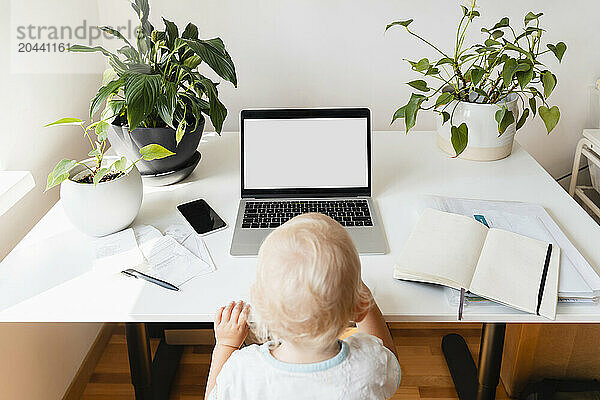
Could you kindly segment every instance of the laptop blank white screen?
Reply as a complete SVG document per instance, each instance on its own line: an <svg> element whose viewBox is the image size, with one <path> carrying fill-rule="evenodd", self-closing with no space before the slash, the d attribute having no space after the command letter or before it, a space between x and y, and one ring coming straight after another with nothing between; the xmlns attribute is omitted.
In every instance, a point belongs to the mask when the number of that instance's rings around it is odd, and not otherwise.
<svg viewBox="0 0 600 400"><path fill-rule="evenodd" d="M368 186L368 173L367 118L300 118L298 119L244 119L243 173L245 189L347 188L359 187L363 188Z"/></svg>

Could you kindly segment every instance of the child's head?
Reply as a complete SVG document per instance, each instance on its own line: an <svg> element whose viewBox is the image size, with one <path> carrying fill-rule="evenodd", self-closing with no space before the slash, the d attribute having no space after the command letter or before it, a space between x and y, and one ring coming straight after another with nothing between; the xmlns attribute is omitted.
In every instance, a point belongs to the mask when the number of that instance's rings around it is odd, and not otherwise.
<svg viewBox="0 0 600 400"><path fill-rule="evenodd" d="M259 337L275 339L318 348L327 346L334 342L346 328L349 321L364 313L371 304L370 292L362 285L360 259L349 235L341 225L325 215L312 213L295 217L275 230L266 239L259 250L257 276L252 289L252 302L256 320L255 332Z"/></svg>

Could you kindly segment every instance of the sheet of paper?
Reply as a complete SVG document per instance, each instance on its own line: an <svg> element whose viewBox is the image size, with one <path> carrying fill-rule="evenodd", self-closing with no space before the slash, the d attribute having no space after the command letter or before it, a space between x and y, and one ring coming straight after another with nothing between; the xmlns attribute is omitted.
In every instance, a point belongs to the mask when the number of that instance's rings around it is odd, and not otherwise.
<svg viewBox="0 0 600 400"><path fill-rule="evenodd" d="M165 231L165 235L173 237L178 242L210 266L211 272L216 270L216 267L207 247L204 241L192 228L187 225L179 224L169 226Z"/></svg>
<svg viewBox="0 0 600 400"><path fill-rule="evenodd" d="M159 230L153 226L149 225L138 225L133 227L134 235L135 233L135 238L139 246L140 246L144 243L153 239L158 238L163 236Z"/></svg>
<svg viewBox="0 0 600 400"><path fill-rule="evenodd" d="M180 244L172 236L160 236L144 242L140 247L143 254L146 260L143 264L135 268L138 271L170 283L178 287L184 283L197 276L212 272L210 265L194 255L187 249Z"/></svg>
<svg viewBox="0 0 600 400"><path fill-rule="evenodd" d="M523 202L494 201L452 198L440 196L427 196L423 207L433 207L440 210L471 216L478 214L484 215L490 227L503 229L546 242L551 243L561 249L559 284L559 297L577 299L593 299L600 296L600 277L574 246L542 206Z"/></svg>
<svg viewBox="0 0 600 400"><path fill-rule="evenodd" d="M94 256L93 271L112 273L119 272L125 269L135 267L144 261L144 257L137 244L134 232L130 227L122 231L102 237L93 239Z"/></svg>

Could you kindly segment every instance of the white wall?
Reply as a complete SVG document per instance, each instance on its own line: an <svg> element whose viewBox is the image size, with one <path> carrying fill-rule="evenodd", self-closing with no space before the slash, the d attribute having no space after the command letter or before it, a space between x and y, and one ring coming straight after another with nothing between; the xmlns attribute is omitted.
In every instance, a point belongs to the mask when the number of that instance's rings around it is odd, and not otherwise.
<svg viewBox="0 0 600 400"><path fill-rule="evenodd" d="M434 55L400 29L383 33L386 24L396 19L415 18L411 27L437 43L449 49L460 13L459 1L437 0L408 1L390 0L257 0L253 1L227 0L152 0L152 21L161 28L160 15L174 20L182 30L188 21L196 22L203 37L221 36L236 63L239 80L238 90L225 83L219 87L230 113L225 125L226 130L237 130L239 109L247 107L290 106L368 106L372 109L375 130L399 129L402 125L388 126L393 111L406 102L411 92L404 83L417 77L401 59ZM559 84L551 99L562 110L562 121L550 137L546 137L542 122L535 120L519 133L519 140L550 173L557 177L569 170L576 143L586 122L588 103L588 88L600 75L600 53L597 48L600 32L597 28L597 17L600 13L600 2L589 0L503 0L480 0L481 23L492 24L505 15L519 23L528 10L544 11L543 25L548 29L547 38L553 42L564 40L569 48L561 67L550 56L548 64L558 77ZM100 16L103 23L126 19L133 15L122 0L100 1ZM417 129L435 129L433 115L420 116ZM472 31L479 37L479 26Z"/></svg>
<svg viewBox="0 0 600 400"><path fill-rule="evenodd" d="M0 163L2 169L19 170L29 170L33 173L37 186L16 206L0 218L0 261L58 199L57 189L44 194L46 177L58 160L64 157L83 158L88 150L80 132L72 128L43 129L41 125L64 116L85 116L89 101L100 79L98 75L50 74L24 74L11 71L8 54L11 50L10 12L11 2L7 0L0 0L0 51L1 57L0 78L2 94L0 98ZM0 400L19 399L23 400L60 399L69 385L102 324L0 324ZM39 63L43 67L44 57L40 54Z"/></svg>

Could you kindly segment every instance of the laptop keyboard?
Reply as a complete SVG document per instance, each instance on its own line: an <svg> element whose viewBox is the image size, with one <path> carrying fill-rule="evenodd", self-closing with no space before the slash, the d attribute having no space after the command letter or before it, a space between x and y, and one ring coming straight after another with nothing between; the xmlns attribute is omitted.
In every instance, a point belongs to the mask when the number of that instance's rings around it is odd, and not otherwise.
<svg viewBox="0 0 600 400"><path fill-rule="evenodd" d="M311 212L318 212L329 216L345 227L354 227L373 226L372 220L367 200L312 200L310 201L249 201L245 203L244 215L242 222L242 228L276 228L290 219L298 215Z"/></svg>

